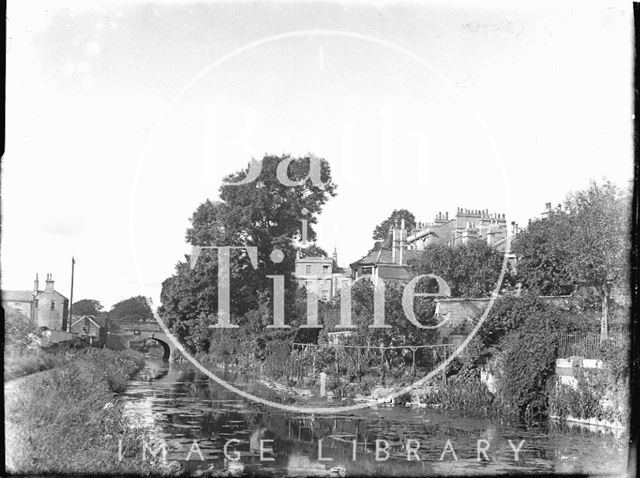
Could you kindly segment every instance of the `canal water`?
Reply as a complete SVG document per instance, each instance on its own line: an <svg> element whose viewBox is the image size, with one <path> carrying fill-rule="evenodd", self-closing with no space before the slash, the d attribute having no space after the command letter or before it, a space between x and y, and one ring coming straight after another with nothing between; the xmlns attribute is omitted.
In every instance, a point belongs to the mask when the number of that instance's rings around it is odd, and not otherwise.
<svg viewBox="0 0 640 478"><path fill-rule="evenodd" d="M358 475L409 476L433 474L487 474L520 472L610 474L619 475L626 469L627 435L618 432L591 430L552 423L536 428L520 427L488 420L470 418L436 409L389 407L372 408L333 416L318 416L288 413L250 402L216 384L189 365L170 363L150 359L123 396L127 415L146 430L146 441L161 440L167 445L167 460L178 460L185 471L197 476L224 471L295 476L341 476ZM241 388L272 400L287 401L256 381L238 378L234 383ZM478 462L478 447L488 449L485 456ZM386 440L378 443L380 461L376 459L376 440ZM408 458L407 447L415 449L419 446L418 450ZM228 442L227 454L233 459L225 457L224 446ZM520 447L517 460L513 449Z"/></svg>

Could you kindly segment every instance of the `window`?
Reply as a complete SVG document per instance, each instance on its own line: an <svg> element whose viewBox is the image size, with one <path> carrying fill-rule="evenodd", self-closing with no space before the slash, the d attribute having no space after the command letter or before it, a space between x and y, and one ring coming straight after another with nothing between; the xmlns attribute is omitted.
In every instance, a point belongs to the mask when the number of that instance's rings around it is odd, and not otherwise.
<svg viewBox="0 0 640 478"><path fill-rule="evenodd" d="M34 308L38 308L39 301L38 299L34 299Z"/></svg>
<svg viewBox="0 0 640 478"><path fill-rule="evenodd" d="M310 275L312 270L311 265L306 265L306 275Z"/></svg>
<svg viewBox="0 0 640 478"><path fill-rule="evenodd" d="M330 269L329 265L323 265L323 274L326 275L330 275Z"/></svg>
<svg viewBox="0 0 640 478"><path fill-rule="evenodd" d="M370 267L362 267L362 274L365 275L370 275L372 272L372 267L368 266Z"/></svg>
<svg viewBox="0 0 640 478"><path fill-rule="evenodd" d="M52 300L51 303L51 310L55 310L55 301Z"/></svg>

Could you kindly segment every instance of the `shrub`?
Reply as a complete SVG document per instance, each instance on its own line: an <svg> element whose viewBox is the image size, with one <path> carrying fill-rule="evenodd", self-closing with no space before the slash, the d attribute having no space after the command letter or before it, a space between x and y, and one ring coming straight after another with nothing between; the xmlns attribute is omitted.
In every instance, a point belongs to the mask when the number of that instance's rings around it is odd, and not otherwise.
<svg viewBox="0 0 640 478"><path fill-rule="evenodd" d="M503 348L502 373L497 382L498 390L504 404L517 413L520 419L525 420L537 419L545 416L547 411L547 400L548 382L555 372L555 363L557 356L557 335L550 331L540 330L535 332L526 329L513 332L503 341Z"/></svg>

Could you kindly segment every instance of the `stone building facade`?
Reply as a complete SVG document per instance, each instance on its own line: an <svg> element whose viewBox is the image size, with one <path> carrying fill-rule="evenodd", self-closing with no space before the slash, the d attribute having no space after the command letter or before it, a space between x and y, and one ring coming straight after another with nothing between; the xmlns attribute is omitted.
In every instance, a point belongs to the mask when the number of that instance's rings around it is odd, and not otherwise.
<svg viewBox="0 0 640 478"><path fill-rule="evenodd" d="M295 277L299 285L304 285L308 291L310 287L317 287L316 291L320 300L328 301L337 296L340 292L343 283L350 283L350 272L338 266L337 251L334 250L333 258L318 256L300 257L299 253L295 263Z"/></svg>
<svg viewBox="0 0 640 478"><path fill-rule="evenodd" d="M8 290L2 291L2 304L4 308L10 308L18 311L24 314L33 325L37 327L45 327L51 330L66 330L67 325L69 301L66 297L54 289L54 281L51 274L47 274L44 291L39 289L39 281L37 273L32 291L24 290Z"/></svg>

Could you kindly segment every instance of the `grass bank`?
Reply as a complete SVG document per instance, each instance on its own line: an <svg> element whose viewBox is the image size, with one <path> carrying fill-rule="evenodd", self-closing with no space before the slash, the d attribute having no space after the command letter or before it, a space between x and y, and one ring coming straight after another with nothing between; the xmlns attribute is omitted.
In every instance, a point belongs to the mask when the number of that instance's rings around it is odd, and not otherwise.
<svg viewBox="0 0 640 478"><path fill-rule="evenodd" d="M142 368L144 361L139 355L131 352L116 352L109 350L88 350L49 370L23 377L5 384L6 469L11 473L30 474L52 474L143 473L155 470L148 464L144 464L140 456L140 434L130 429L123 417L122 403L118 402L116 395L124 390L129 379ZM123 460L119 459L119 443L121 439Z"/></svg>
<svg viewBox="0 0 640 478"><path fill-rule="evenodd" d="M4 357L4 380L5 382L34 373L54 368L65 364L71 357L64 351L49 351L41 349L19 349L13 348L6 351Z"/></svg>

